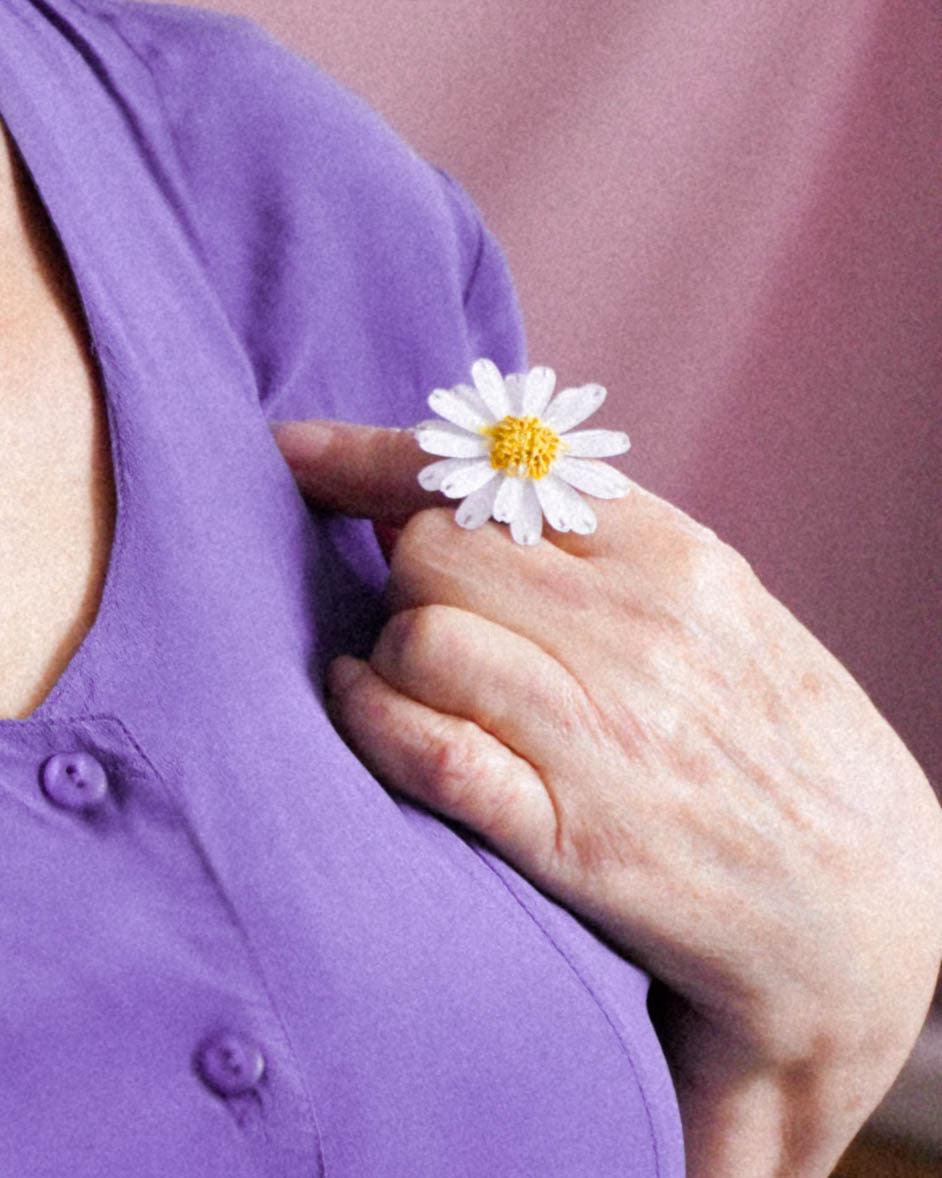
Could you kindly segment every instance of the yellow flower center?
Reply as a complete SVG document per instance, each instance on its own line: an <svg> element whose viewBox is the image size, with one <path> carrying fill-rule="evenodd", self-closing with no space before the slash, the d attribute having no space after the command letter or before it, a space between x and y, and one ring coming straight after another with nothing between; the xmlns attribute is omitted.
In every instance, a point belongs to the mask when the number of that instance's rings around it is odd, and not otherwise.
<svg viewBox="0 0 942 1178"><path fill-rule="evenodd" d="M555 431L541 422L538 416L517 417L508 415L491 425L482 428L480 432L493 439L490 452L490 463L495 469L503 470L510 476L526 476L532 479L539 479L548 473L561 443L559 437Z"/></svg>

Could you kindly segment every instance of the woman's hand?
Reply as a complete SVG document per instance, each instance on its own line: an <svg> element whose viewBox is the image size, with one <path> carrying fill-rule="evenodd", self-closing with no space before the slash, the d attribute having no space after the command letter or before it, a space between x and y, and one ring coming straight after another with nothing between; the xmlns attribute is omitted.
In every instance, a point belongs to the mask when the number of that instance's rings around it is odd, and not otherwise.
<svg viewBox="0 0 942 1178"><path fill-rule="evenodd" d="M592 923L657 979L653 1013L678 1088L691 1178L826 1175L896 1076L924 1021L942 953L942 810L920 767L847 670L763 587L744 558L677 508L635 485L624 500L593 501L600 527L590 536L551 532L534 549L516 545L503 524L462 530L443 496L420 489L415 474L428 460L408 432L334 423L283 424L275 436L305 495L317 505L402 527L391 555L388 602L392 614L367 662L342 656L330 667L331 716L360 758L384 784L468 825L529 878Z"/></svg>

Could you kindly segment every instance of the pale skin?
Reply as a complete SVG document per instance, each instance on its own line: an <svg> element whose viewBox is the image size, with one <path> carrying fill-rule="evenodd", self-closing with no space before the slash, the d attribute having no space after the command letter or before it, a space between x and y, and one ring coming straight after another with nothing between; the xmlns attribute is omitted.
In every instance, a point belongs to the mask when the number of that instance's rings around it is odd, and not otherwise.
<svg viewBox="0 0 942 1178"><path fill-rule="evenodd" d="M443 495L420 489L415 474L429 459L408 432L312 420L281 424L274 436L311 504L373 519L390 564L386 594L390 615L367 661L341 655L328 668L329 713L351 747L382 783L466 824L533 881L589 920L660 981L656 1021L678 1090L690 1178L824 1178L898 1074L925 1020L942 954L942 809L923 771L847 669L763 586L744 557L673 505L635 485L625 499L591 500L600 524L592 536L550 531L534 549L514 544L506 526L490 521L476 531L461 529Z"/></svg>
<svg viewBox="0 0 942 1178"><path fill-rule="evenodd" d="M851 676L760 584L743 558L668 503L636 488L624 501L594 502L600 523L593 537L551 533L534 550L513 546L505 527L490 522L473 534L457 527L442 496L420 490L414 475L428 460L408 434L344 425L325 449L323 425L289 424L276 437L311 502L403 527L390 557L389 620L367 663L343 657L333 665L331 715L352 746L380 780L473 827L521 871L590 920L664 984L657 1024L678 1088L691 1178L824 1176L897 1074L924 1019L942 951L942 816L920 768ZM24 718L42 701L94 619L112 538L114 493L103 403L71 279L6 134L0 137L0 546L0 717ZM341 670L361 672L342 689Z"/></svg>
<svg viewBox="0 0 942 1178"><path fill-rule="evenodd" d="M115 500L104 406L69 271L32 185L0 119L0 449L0 651L0 718L23 719L43 701L92 623L102 591L114 526Z"/></svg>

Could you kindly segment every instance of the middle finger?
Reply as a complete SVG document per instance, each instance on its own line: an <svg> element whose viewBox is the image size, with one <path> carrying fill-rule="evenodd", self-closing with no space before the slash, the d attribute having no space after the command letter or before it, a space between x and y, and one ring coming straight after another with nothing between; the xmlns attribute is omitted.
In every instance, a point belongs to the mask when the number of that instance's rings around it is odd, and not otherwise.
<svg viewBox="0 0 942 1178"><path fill-rule="evenodd" d="M381 631L368 663L391 687L439 712L471 720L541 771L555 770L571 756L579 757L579 741L596 726L593 708L577 681L546 651L526 638L476 614L450 605L432 604L395 613Z"/></svg>
<svg viewBox="0 0 942 1178"><path fill-rule="evenodd" d="M530 547L515 544L504 527L490 521L474 531L457 527L448 508L432 508L416 513L401 532L391 558L385 598L390 613L433 604L453 605L476 614L529 639L568 668L574 641L584 643L592 628L592 609L598 605L601 571L594 562L567 553L552 543Z"/></svg>

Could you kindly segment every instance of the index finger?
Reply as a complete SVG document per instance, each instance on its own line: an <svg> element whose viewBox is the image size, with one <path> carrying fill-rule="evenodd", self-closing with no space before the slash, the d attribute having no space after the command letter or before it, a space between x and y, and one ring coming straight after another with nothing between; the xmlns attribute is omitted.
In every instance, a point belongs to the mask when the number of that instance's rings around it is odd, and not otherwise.
<svg viewBox="0 0 942 1178"><path fill-rule="evenodd" d="M304 496L319 507L400 527L418 510L450 502L441 492L425 490L417 481L418 472L429 461L410 430L320 419L308 419L275 423L272 428L273 435Z"/></svg>
<svg viewBox="0 0 942 1178"><path fill-rule="evenodd" d="M435 506L457 506L457 500L437 490L425 489L418 481L418 474L434 457L420 447L412 429L373 426L330 419L307 419L272 423L272 433L303 494L314 506L368 519L401 528L416 511ZM610 536L600 542L596 533L559 532L546 521L542 531L543 538L571 555L587 557L608 549L615 539ZM603 529L612 528L617 516L624 508L614 502L593 500L593 509ZM484 528L504 527L489 519ZM468 531L455 523L458 533ZM508 531L506 541L513 544Z"/></svg>

